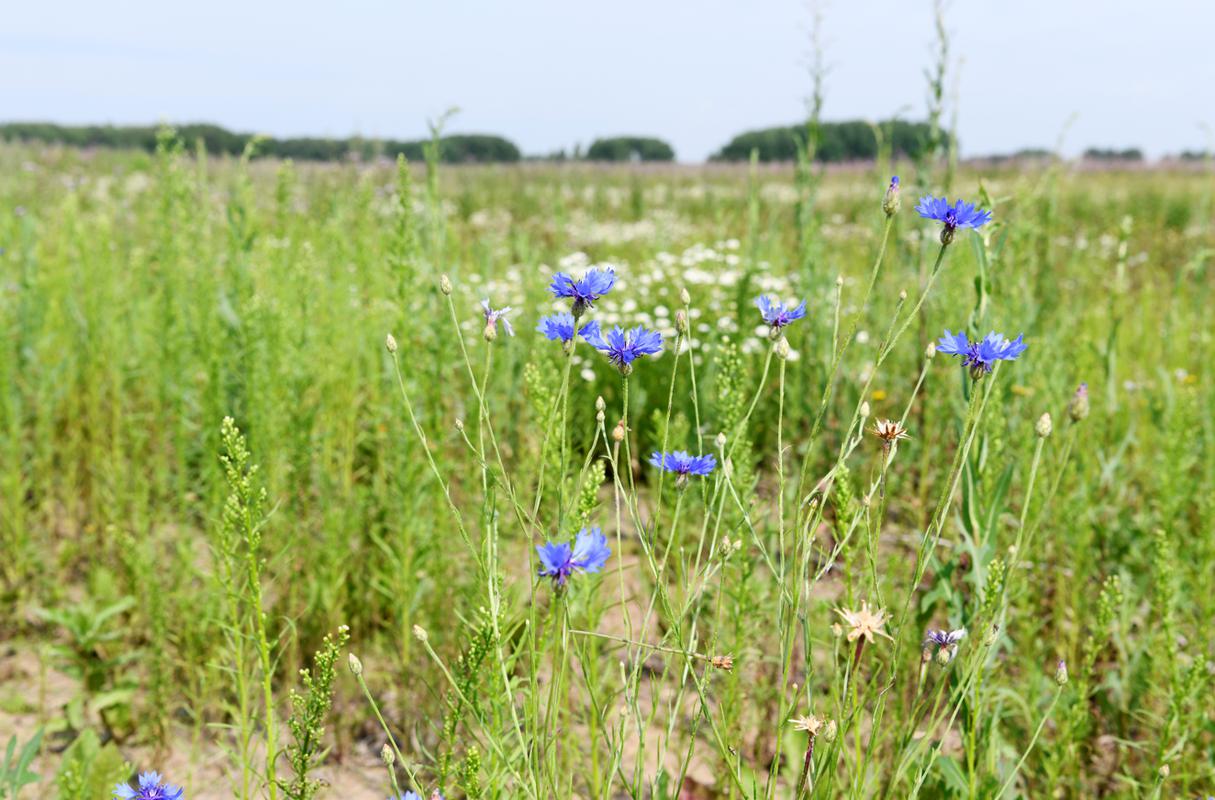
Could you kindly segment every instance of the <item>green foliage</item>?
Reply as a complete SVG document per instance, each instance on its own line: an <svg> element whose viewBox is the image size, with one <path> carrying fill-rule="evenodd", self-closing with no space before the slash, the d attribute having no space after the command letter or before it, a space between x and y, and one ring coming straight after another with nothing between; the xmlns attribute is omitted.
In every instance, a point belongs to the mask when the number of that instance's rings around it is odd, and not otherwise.
<svg viewBox="0 0 1215 800"><path fill-rule="evenodd" d="M585 159L589 161L616 162L643 161L669 162L674 160L675 154L670 145L660 139L648 137L630 136L611 137L595 139L587 149Z"/></svg>
<svg viewBox="0 0 1215 800"><path fill-rule="evenodd" d="M336 674L335 665L349 639L348 629L342 625L335 636L326 634L319 650L314 655L312 669L300 671L303 687L303 694L292 689L290 696L292 714L287 723L294 741L285 750L293 772L292 780L281 783L285 796L293 800L311 800L323 786L322 782L308 777L309 773L323 759L325 722L331 708Z"/></svg>
<svg viewBox="0 0 1215 800"><path fill-rule="evenodd" d="M23 787L34 784L39 780L39 776L30 770L31 765L39 750L42 739L42 731L38 730L18 751L18 740L16 734L10 738L6 749L3 763L0 763L0 800L18 800Z"/></svg>
<svg viewBox="0 0 1215 800"><path fill-rule="evenodd" d="M737 135L711 158L716 161L746 161L754 151L761 162L794 162L806 145L806 128L802 124L750 131ZM821 162L872 160L878 156L879 142L872 124L864 121L819 122L813 160ZM895 119L878 124L886 144L894 155L916 159L929 147L929 126L925 123L913 123Z"/></svg>
<svg viewBox="0 0 1215 800"><path fill-rule="evenodd" d="M180 141L201 144L208 153L239 156L257 139L259 156L304 161L336 161L354 158L366 160L378 157L396 159L399 155L414 161L423 161L425 141L369 140L356 137L345 139L305 137L279 139L262 135L232 132L213 124L185 124L172 127ZM71 126L34 122L0 123L0 140L61 144L76 147L103 147L155 151L161 126ZM499 136L484 134L445 135L442 141L443 161L447 163L490 162L517 162L522 155L515 144Z"/></svg>
<svg viewBox="0 0 1215 800"><path fill-rule="evenodd" d="M130 778L131 768L113 742L102 745L98 736L93 730L83 732L64 752L56 778L60 800L94 800L112 795L113 786Z"/></svg>

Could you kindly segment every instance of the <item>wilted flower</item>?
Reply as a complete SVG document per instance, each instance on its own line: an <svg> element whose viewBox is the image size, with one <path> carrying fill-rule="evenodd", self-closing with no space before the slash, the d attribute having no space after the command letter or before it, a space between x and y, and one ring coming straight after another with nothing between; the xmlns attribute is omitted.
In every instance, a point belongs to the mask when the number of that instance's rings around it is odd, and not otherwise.
<svg viewBox="0 0 1215 800"><path fill-rule="evenodd" d="M635 327L627 332L617 325L604 338L597 321L592 321L583 327L579 332L588 343L605 353L610 361L625 375L631 372L633 362L643 356L659 353L662 349L662 336L657 332L651 331L642 326Z"/></svg>
<svg viewBox="0 0 1215 800"><path fill-rule="evenodd" d="M656 452L651 455L650 462L654 466L677 475L677 485L686 485L690 476L708 476L716 467L716 458L710 454L694 456L684 451L675 451L668 453Z"/></svg>
<svg viewBox="0 0 1215 800"><path fill-rule="evenodd" d="M1068 408L1068 413L1070 418L1073 422L1077 422L1088 416L1090 408L1087 383L1081 383L1069 403Z"/></svg>
<svg viewBox="0 0 1215 800"><path fill-rule="evenodd" d="M486 339L491 341L497 336L497 324L500 320L507 335L514 337L514 331L512 326L505 316L513 310L510 306L495 310L491 306L488 299L482 299L481 304L486 322L484 333Z"/></svg>
<svg viewBox="0 0 1215 800"><path fill-rule="evenodd" d="M953 333L947 328L945 334L939 341L937 350L942 353L960 356L964 367L969 367L972 377L977 379L990 372L997 360L1014 360L1027 349L1021 334L1012 342L999 333L991 332L981 340L970 342L964 332Z"/></svg>
<svg viewBox="0 0 1215 800"><path fill-rule="evenodd" d="M713 656L710 660L711 665L716 668L727 672L733 670L734 662L732 655L725 655L723 656Z"/></svg>
<svg viewBox="0 0 1215 800"><path fill-rule="evenodd" d="M771 328L771 338L779 338L783 328L796 320L804 317L806 313L806 305L804 300L795 307L791 304L787 309L784 304L774 301L765 295L757 298L755 302L761 313L763 319Z"/></svg>
<svg viewBox="0 0 1215 800"><path fill-rule="evenodd" d="M590 269L580 280L576 280L566 273L558 273L553 276L550 290L556 298L569 298L573 300L572 313L575 318L580 318L586 309L592 307L594 302L609 292L614 286L616 279L615 271L609 269Z"/></svg>
<svg viewBox="0 0 1215 800"><path fill-rule="evenodd" d="M789 719L789 721L795 730L807 732L811 738L816 737L825 727L830 722L827 718L816 716L818 715L809 715Z"/></svg>
<svg viewBox="0 0 1215 800"><path fill-rule="evenodd" d="M898 441L908 438L910 437L906 430L898 421L886 419L887 420L877 420L871 430L872 433L882 440L884 450L888 449Z"/></svg>
<svg viewBox="0 0 1215 800"><path fill-rule="evenodd" d="M555 586L560 587L564 586L568 577L576 571L592 573L598 572L606 562L611 552L607 545L606 537L598 526L578 532L572 548L568 542L556 543L551 542L536 547L540 562L539 576L552 578Z"/></svg>
<svg viewBox="0 0 1215 800"><path fill-rule="evenodd" d="M837 607L836 612L841 616L848 627L847 640L851 642L860 639L873 643L875 634L892 639L882 628L890 618L884 609L870 610L867 601L862 601L860 609L855 611Z"/></svg>
<svg viewBox="0 0 1215 800"><path fill-rule="evenodd" d="M951 206L945 197L924 196L915 209L921 217L942 222L941 243L946 246L951 243L958 228L978 228L990 221L992 217L992 212L976 208L975 204L967 203L959 199Z"/></svg>
<svg viewBox="0 0 1215 800"><path fill-rule="evenodd" d="M153 771L140 774L138 778L139 790L134 789L126 783L117 784L113 791L113 797L122 800L181 800L183 796L183 788L162 782L162 776L157 772Z"/></svg>

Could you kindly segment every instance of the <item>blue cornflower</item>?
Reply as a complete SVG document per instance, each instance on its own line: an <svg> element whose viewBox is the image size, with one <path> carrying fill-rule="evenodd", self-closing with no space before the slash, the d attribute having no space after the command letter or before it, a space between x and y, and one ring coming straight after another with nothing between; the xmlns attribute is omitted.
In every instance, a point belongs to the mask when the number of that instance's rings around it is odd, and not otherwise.
<svg viewBox="0 0 1215 800"><path fill-rule="evenodd" d="M422 796L412 791L407 791L397 797L389 797L388 800L423 800ZM444 800L444 796L436 789L430 797L430 800Z"/></svg>
<svg viewBox="0 0 1215 800"><path fill-rule="evenodd" d="M590 322L579 329L573 315L568 312L560 312L541 319L536 330L543 334L551 341L559 341L568 347L575 337L575 331L586 332L595 324L597 330L597 323Z"/></svg>
<svg viewBox="0 0 1215 800"><path fill-rule="evenodd" d="M563 587L568 577L576 571L591 573L598 572L606 562L611 552L607 545L606 537L598 526L579 531L572 546L568 542L556 543L549 542L536 548L540 562L539 576L552 578L555 586Z"/></svg>
<svg viewBox="0 0 1215 800"><path fill-rule="evenodd" d="M514 336L514 330L506 315L512 311L512 307L505 307L501 309L492 309L488 299L482 299L481 304L486 322L484 334L487 341L493 341L497 335L497 323L501 322L504 329L509 336Z"/></svg>
<svg viewBox="0 0 1215 800"><path fill-rule="evenodd" d="M977 379L990 372L997 360L1015 360L1027 347L1021 334L1012 342L999 333L991 332L981 340L970 342L962 331L954 335L946 328L945 335L938 342L937 351L943 353L962 357L962 365L970 368L972 377Z"/></svg>
<svg viewBox="0 0 1215 800"><path fill-rule="evenodd" d="M615 284L616 276L612 269L600 269L596 268L588 271L579 281L566 273L555 273L549 290L558 298L569 298L573 300L572 313L575 318L580 318L586 309L592 307L594 302L609 292Z"/></svg>
<svg viewBox="0 0 1215 800"><path fill-rule="evenodd" d="M974 204L966 203L959 198L951 207L946 197L923 196L915 209L921 217L936 220L943 223L941 241L944 246L951 243L958 228L978 228L990 221L993 217L990 211L977 208Z"/></svg>
<svg viewBox="0 0 1215 800"><path fill-rule="evenodd" d="M592 321L583 327L579 332L588 343L605 353L609 359L626 376L632 372L632 363L640 357L659 353L662 349L662 336L657 332L648 330L642 326L635 327L627 332L617 325L604 338L597 321Z"/></svg>
<svg viewBox="0 0 1215 800"><path fill-rule="evenodd" d="M676 474L676 485L681 487L687 484L690 476L708 476L716 467L716 458L712 455L694 456L685 451L675 451L668 453L656 452L651 455L650 462L653 466Z"/></svg>
<svg viewBox="0 0 1215 800"><path fill-rule="evenodd" d="M764 295L757 298L755 302L765 322L771 326L771 338L778 339L782 334L782 329L796 320L803 318L806 313L806 305L804 300L795 307L791 303L788 308L783 304Z"/></svg>
<svg viewBox="0 0 1215 800"><path fill-rule="evenodd" d="M117 784L113 791L113 797L122 800L180 800L183 796L183 788L162 782L162 776L157 772L153 771L140 774L138 778L139 789L135 790L126 783Z"/></svg>

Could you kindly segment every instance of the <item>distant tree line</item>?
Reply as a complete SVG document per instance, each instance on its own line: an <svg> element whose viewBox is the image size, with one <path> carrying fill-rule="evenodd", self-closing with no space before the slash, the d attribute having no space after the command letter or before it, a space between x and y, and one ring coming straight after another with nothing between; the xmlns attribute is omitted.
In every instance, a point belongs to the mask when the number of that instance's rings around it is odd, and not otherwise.
<svg viewBox="0 0 1215 800"><path fill-rule="evenodd" d="M1104 161L1142 161L1144 158L1143 152L1137 148L1120 149L1106 148L1088 148L1083 153L1083 158L1091 160Z"/></svg>
<svg viewBox="0 0 1215 800"><path fill-rule="evenodd" d="M749 159L753 149L760 161L769 162L793 161L805 146L807 131L806 125L792 125L750 131L737 135L710 159L716 161L739 161ZM837 162L874 159L878 156L879 145L873 124L860 120L819 124L815 160L823 162ZM927 150L930 140L929 124L892 120L877 124L894 155L916 158Z"/></svg>
<svg viewBox="0 0 1215 800"><path fill-rule="evenodd" d="M258 137L256 155L307 161L331 161L355 158L367 160L379 157L395 158L400 153L413 162L422 160L429 140L396 141L361 138L323 138L313 137L291 138ZM111 147L155 151L159 126L112 126L108 125L68 126L45 123L0 123L0 139L61 144L82 147ZM483 162L513 162L521 160L521 153L515 144L500 136L476 134L454 134L441 137L440 157L447 163ZM209 153L239 155L254 138L253 134L237 133L213 124L185 124L175 127L178 136L186 143L201 141Z"/></svg>
<svg viewBox="0 0 1215 800"><path fill-rule="evenodd" d="M608 138L601 138L594 140L586 151L585 158L590 161L624 162L631 161L646 161L669 162L674 160L675 154L673 148L666 142L656 138L635 136L620 136Z"/></svg>

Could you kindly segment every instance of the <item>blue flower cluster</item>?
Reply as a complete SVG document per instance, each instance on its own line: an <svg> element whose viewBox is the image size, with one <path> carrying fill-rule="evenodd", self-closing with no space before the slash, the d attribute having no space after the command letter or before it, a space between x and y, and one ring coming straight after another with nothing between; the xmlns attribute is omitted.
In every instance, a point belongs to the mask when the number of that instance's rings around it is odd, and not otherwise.
<svg viewBox="0 0 1215 800"><path fill-rule="evenodd" d="M791 304L787 307L765 295L757 298L755 302L765 323L770 326L772 338L779 338L784 327L799 319L803 318L806 314L806 306L805 301L800 302L796 307Z"/></svg>
<svg viewBox="0 0 1215 800"><path fill-rule="evenodd" d="M138 776L139 789L135 789L125 783L117 784L113 791L113 797L119 800L182 800L184 792L181 787L165 783L158 772L153 771L143 773Z"/></svg>
<svg viewBox="0 0 1215 800"><path fill-rule="evenodd" d="M971 373L976 379L990 372L997 361L1004 360L1014 360L1028 348L1021 335L1011 341L1002 334L992 331L983 339L970 342L964 332L953 333L947 328L936 346L938 352L961 357L963 366L970 368Z"/></svg>
<svg viewBox="0 0 1215 800"><path fill-rule="evenodd" d="M945 197L923 196L915 209L921 217L938 221L942 223L941 241L944 246L951 243L958 228L978 228L990 221L992 217L992 212L978 208L973 203L967 203L959 199L951 206Z"/></svg>
<svg viewBox="0 0 1215 800"><path fill-rule="evenodd" d="M540 563L539 576L551 578L555 587L563 587L570 576L576 572L594 573L599 572L611 554L604 535L598 526L582 530L578 533L572 546L567 542L554 543L550 542L536 547Z"/></svg>

